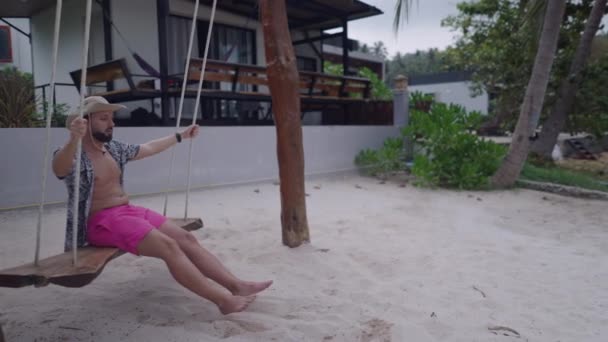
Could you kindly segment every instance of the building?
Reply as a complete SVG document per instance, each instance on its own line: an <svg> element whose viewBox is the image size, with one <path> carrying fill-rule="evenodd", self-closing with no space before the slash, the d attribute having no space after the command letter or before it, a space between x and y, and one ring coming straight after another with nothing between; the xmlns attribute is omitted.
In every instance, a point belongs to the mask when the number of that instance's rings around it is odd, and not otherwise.
<svg viewBox="0 0 608 342"><path fill-rule="evenodd" d="M32 73L32 59L30 37L30 26L29 19L25 18L5 18L0 20L0 69L7 67L15 67L23 72Z"/></svg>
<svg viewBox="0 0 608 342"><path fill-rule="evenodd" d="M467 72L446 72L442 73L419 75L413 75L408 78L409 88L410 92L418 91L423 93L432 94L435 100L446 103L453 103L463 106L468 111L478 111L484 114L488 114L490 102L488 94L484 91L479 95L473 96L471 90L471 73Z"/></svg>
<svg viewBox="0 0 608 342"><path fill-rule="evenodd" d="M238 72L253 71L251 79L262 84L253 86L226 82L207 82L198 123L202 126L200 138L192 141L192 188L277 179L276 132L272 118L246 117L250 112L267 115L270 111L268 96L261 94L242 94L248 91L261 92L265 86L254 74L265 74L265 56L262 27L258 19L257 0L218 1L210 55L215 60L207 71L209 78L226 79L218 72L221 68ZM286 1L291 35L301 69L313 60L314 68L301 72L308 80L310 93L303 94L304 123L303 136L306 176L354 169L354 158L361 150L381 147L386 137L399 136L400 128L393 125L392 103L342 96L353 91L348 77L327 77L321 73L323 40L339 36L346 41L349 21L382 13L377 9L359 0L301 1ZM115 65L128 68L136 85L143 79L148 87L141 98L121 98L128 109L118 116L133 121L133 116L155 118L141 121L163 127L121 127L115 131L116 139L133 143L142 143L175 132L176 82L183 79L187 44L194 4L191 0L95 0L93 10L89 56L89 76L96 71L92 66ZM1 155L11 162L3 170L3 186L0 190L0 208L34 205L39 200L46 136L42 128L0 128L0 144L6 147ZM34 77L40 95L49 96L48 87L51 71L51 52L56 0L5 0L0 7L0 17L30 18ZM81 67L85 0L64 0L57 80L57 103L68 103L74 109L80 97L75 80ZM157 193L166 190L171 153L164 153L130 165L125 178L126 189L131 195ZM176 165L170 187L174 190L186 189L188 146L183 144L174 148ZM193 56L202 56L208 25L210 0L201 0ZM49 169L48 176L47 202L65 201L65 186L54 179ZM99 84L103 91L109 91L118 102L123 94L119 91L130 85L122 78ZM68 134L65 128L52 128L50 149L63 145ZM183 124L188 124L192 116L194 99L189 97L185 107ZM334 83L320 84L329 94L315 93L316 87L324 77ZM349 69L350 51L342 50L342 63ZM343 28L339 33L326 33L331 28ZM136 61L135 56L141 57L147 64ZM88 93L94 92L97 87L87 87ZM340 93L330 94L338 88Z"/></svg>
<svg viewBox="0 0 608 342"><path fill-rule="evenodd" d="M134 116L153 118L147 122L172 125L176 117L178 98L176 88L183 77L194 4L193 0L94 0L89 46L88 65L93 66L123 58L131 80L113 80L103 85L105 93L143 84L157 93L148 92L146 96L121 97L115 100L127 105L128 109L118 115L120 119L128 119ZM328 1L311 0L307 1L288 1L288 19L293 43L301 70L321 74L324 57L324 40L337 38L348 42L348 22L383 13L376 8L358 0L336 0ZM258 0L219 1L214 24L209 58L235 66L266 66L262 27L258 19ZM264 86L233 84L224 81L204 83L210 88L218 90L213 96L205 93L201 102L202 120L208 124L272 124L269 97L223 96L231 87L243 92L257 92L265 90ZM31 19L31 33L34 79L40 96L47 97L51 70L51 49L55 12L55 0L30 0L26 2L15 0L4 4L0 10L0 17L25 17ZM83 44L84 1L65 0L63 7L56 96L57 102L72 106L78 102L79 92L74 72L81 69L81 56ZM304 122L314 124L350 124L385 123L389 113L369 117L368 121L360 119L367 105L348 106L343 100L331 101L326 98L321 101L302 101L304 113L317 117ZM202 0L198 17L193 56L198 57L203 55L209 22L211 0ZM358 61L358 54L342 47L340 56L335 56L336 48L331 47L329 53L344 64L347 71ZM191 118L195 100L190 96L185 103L184 118ZM340 97L349 87L348 80L341 79ZM99 84L88 88L89 95L99 90ZM309 73L308 78L313 85L319 77ZM314 93L312 84L310 95L328 95L322 91ZM329 34L325 32L340 28L341 32ZM330 117L325 112L335 113Z"/></svg>

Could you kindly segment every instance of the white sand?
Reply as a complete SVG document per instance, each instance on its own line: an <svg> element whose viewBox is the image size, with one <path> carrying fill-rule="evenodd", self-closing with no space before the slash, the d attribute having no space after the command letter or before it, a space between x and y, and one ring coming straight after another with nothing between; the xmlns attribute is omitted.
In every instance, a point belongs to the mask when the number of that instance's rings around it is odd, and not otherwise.
<svg viewBox="0 0 608 342"><path fill-rule="evenodd" d="M195 235L237 274L251 280L275 279L273 287L260 295L247 312L223 316L210 304L176 285L161 261L126 255L112 262L94 283L78 290L51 286L44 288L0 289L0 320L8 341L458 341L608 341L608 203L580 200L524 190L484 193L423 190L351 175L308 181L308 215L313 243L293 250L281 245L278 187L270 183L201 191L191 195L192 215L203 216L206 227ZM31 260L33 253L36 210L0 213L0 269ZM43 253L47 256L62 249L64 207L47 211ZM134 203L161 209L161 196L135 199ZM172 215L182 214L183 197L172 197ZM504 326L518 331L520 337L509 331L490 332L491 326Z"/></svg>

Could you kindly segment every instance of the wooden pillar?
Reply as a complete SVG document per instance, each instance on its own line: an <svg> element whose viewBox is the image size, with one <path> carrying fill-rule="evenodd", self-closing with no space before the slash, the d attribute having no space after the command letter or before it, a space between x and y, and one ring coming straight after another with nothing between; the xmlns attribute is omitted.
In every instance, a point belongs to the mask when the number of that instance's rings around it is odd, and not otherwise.
<svg viewBox="0 0 608 342"><path fill-rule="evenodd" d="M103 19L104 45L105 61L111 61L113 58L113 48L111 20L111 0L103 0L101 4L102 8L103 14L104 12ZM114 81L107 81L107 87L108 91L114 91Z"/></svg>
<svg viewBox="0 0 608 342"><path fill-rule="evenodd" d="M165 126L169 125L169 109L168 82L168 42L167 38L169 13L169 0L157 0L157 12L158 32L159 66L159 71L161 75L160 83L161 89L161 113L163 124Z"/></svg>
<svg viewBox="0 0 608 342"><path fill-rule="evenodd" d="M346 76L350 75L349 70L350 64L349 51L348 28L348 19L343 17L342 22L343 27L342 38L343 54L342 58L343 66L344 76Z"/></svg>
<svg viewBox="0 0 608 342"><path fill-rule="evenodd" d="M304 157L301 121L300 116L299 75L297 68L296 59L288 25L285 0L261 0L260 4L262 23L263 27L268 79L272 100L272 105L277 135L277 151L279 167L281 203L282 240L284 244L290 247L295 247L310 241L306 210L304 178Z"/></svg>

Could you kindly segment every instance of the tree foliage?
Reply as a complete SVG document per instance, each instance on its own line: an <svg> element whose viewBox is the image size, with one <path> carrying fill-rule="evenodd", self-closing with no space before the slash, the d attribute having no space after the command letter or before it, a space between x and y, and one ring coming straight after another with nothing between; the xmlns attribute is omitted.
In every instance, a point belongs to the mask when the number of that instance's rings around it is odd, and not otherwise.
<svg viewBox="0 0 608 342"><path fill-rule="evenodd" d="M503 129L512 130L524 96L526 85L530 76L537 45L539 20L534 20L533 8L528 0L479 0L459 3L457 7L460 14L443 19L442 25L449 27L459 35L457 42L447 50L447 59L449 64L458 69L473 71L473 90L477 92L486 91L492 99L491 114L503 117ZM571 61L584 26L593 4L591 0L573 1L567 2L566 13L563 19L555 62L546 96L543 114L543 119L555 99L557 89L562 79L567 76ZM543 1L534 1L538 4Z"/></svg>

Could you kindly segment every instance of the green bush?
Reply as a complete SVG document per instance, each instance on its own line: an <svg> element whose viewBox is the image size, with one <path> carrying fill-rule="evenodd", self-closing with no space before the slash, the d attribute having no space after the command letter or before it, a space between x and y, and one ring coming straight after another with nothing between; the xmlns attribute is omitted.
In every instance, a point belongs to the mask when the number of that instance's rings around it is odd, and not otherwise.
<svg viewBox="0 0 608 342"><path fill-rule="evenodd" d="M33 79L31 74L23 73L12 67L7 67L0 71L0 127L10 128L19 127L31 127L35 123L36 117L36 104L35 100Z"/></svg>
<svg viewBox="0 0 608 342"><path fill-rule="evenodd" d="M383 147L377 150L369 149L365 149L359 152L355 159L355 163L365 174L374 176L381 175L391 172L405 169L403 142L402 138L389 138L384 141Z"/></svg>
<svg viewBox="0 0 608 342"><path fill-rule="evenodd" d="M66 122L70 109L68 105L64 103L55 104L54 108L51 108L52 104L47 101L41 101L40 107L48 111L52 110L51 127L66 127ZM34 125L38 127L46 127L46 114L43 110L43 112L35 114L39 119Z"/></svg>
<svg viewBox="0 0 608 342"><path fill-rule="evenodd" d="M323 73L336 76L343 76L344 74L343 65L341 64L335 64L329 61L324 61L323 68Z"/></svg>
<svg viewBox="0 0 608 342"><path fill-rule="evenodd" d="M419 91L414 91L410 93L409 100L409 106L410 110L416 110L424 112L429 112L431 107L434 102L434 98L433 94L423 93Z"/></svg>
<svg viewBox="0 0 608 342"><path fill-rule="evenodd" d="M379 100L391 100L393 97L393 93L390 88L386 85L384 81L381 80L375 72L368 68L365 67L359 70L359 76L369 79L371 83L371 98Z"/></svg>
<svg viewBox="0 0 608 342"><path fill-rule="evenodd" d="M403 134L411 139L417 147L412 170L421 185L468 189L476 189L485 187L488 183L489 178L497 169L506 152L505 148L492 142L483 140L469 131L476 129L482 117L479 113L467 113L462 107L454 105L447 105L443 103L434 103L430 108L428 113L418 110L413 110L410 125L403 130Z"/></svg>

